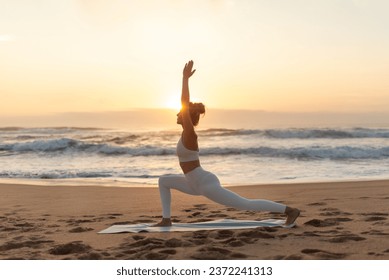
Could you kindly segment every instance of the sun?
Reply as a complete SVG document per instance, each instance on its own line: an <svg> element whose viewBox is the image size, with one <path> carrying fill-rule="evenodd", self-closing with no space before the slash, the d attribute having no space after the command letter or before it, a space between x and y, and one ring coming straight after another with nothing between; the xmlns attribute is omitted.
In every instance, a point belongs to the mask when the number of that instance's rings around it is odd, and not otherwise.
<svg viewBox="0 0 389 280"><path fill-rule="evenodd" d="M162 107L178 111L182 110L181 109L181 104L179 96L176 95L178 94L172 94L167 96L164 102L164 106Z"/></svg>

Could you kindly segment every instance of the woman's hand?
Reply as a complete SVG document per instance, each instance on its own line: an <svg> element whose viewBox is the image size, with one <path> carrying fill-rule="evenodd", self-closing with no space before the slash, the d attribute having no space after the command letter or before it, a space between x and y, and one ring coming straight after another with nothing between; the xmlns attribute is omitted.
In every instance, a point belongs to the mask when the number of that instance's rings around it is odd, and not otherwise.
<svg viewBox="0 0 389 280"><path fill-rule="evenodd" d="M183 78L188 79L194 74L196 70L192 70L193 66L193 64L194 64L192 60L189 61L189 62L185 64L185 66L183 70Z"/></svg>

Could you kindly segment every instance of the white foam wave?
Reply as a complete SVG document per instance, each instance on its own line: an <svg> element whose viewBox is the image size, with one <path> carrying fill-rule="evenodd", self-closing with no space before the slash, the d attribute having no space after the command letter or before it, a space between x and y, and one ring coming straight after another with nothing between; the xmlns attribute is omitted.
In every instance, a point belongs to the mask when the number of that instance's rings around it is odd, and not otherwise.
<svg viewBox="0 0 389 280"><path fill-rule="evenodd" d="M254 135L260 137L270 138L277 139L341 139L364 138L389 138L389 129L369 129L365 128L343 129L299 129L278 129L256 130L249 130L217 129L212 129L200 131L199 134L209 137L216 136L231 136Z"/></svg>

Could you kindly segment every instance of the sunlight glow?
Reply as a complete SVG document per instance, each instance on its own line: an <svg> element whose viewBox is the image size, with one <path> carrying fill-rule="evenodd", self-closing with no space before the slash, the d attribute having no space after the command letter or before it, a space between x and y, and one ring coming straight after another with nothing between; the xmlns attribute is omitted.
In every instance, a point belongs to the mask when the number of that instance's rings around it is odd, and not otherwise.
<svg viewBox="0 0 389 280"><path fill-rule="evenodd" d="M0 35L0 42L6 42L11 41L14 39L9 35Z"/></svg>
<svg viewBox="0 0 389 280"><path fill-rule="evenodd" d="M96 112L119 111L135 108L159 108L179 110L182 73L183 65L193 59L196 72L190 82L190 98L192 102L202 102L210 108L256 110L276 112L386 112L389 105L389 81L387 77L389 61L389 19L387 15L389 0L307 1L243 1L231 0L197 1L193 0L181 1L90 1L84 0L62 1L39 0L39 6L33 1L2 0L0 12L0 96L0 119L6 116L63 112Z"/></svg>
<svg viewBox="0 0 389 280"><path fill-rule="evenodd" d="M181 110L181 103L179 97L178 98L177 94L169 94L171 95L167 95L167 96L164 103L164 107L170 109L176 110L177 112Z"/></svg>

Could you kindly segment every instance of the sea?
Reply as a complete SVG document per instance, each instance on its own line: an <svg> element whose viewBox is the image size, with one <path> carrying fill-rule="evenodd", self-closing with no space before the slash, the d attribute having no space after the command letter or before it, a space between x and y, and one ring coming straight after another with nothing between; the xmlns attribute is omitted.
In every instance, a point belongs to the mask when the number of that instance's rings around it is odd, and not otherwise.
<svg viewBox="0 0 389 280"><path fill-rule="evenodd" d="M285 183L389 179L389 128L354 127L326 128L299 127L301 128L246 129L210 128L197 130L200 149L200 160L203 168L216 174L225 186L276 183ZM0 180L12 180L33 183L64 184L77 182L112 185L129 186L135 184L145 186L156 186L162 174L182 174L174 149L182 131L178 129L142 130L72 127L41 127L37 128L17 127L2 127L0 131Z"/></svg>

